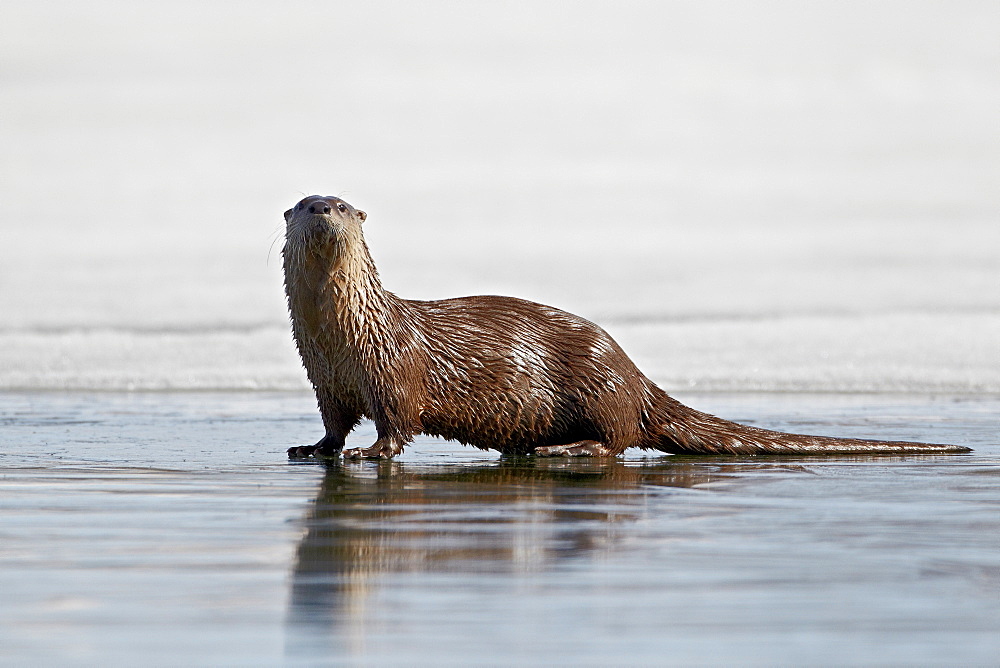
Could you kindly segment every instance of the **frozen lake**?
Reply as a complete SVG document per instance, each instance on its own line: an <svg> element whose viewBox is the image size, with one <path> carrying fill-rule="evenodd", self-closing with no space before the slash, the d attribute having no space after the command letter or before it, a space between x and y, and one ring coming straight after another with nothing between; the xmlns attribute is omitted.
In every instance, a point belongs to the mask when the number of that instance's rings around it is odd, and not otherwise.
<svg viewBox="0 0 1000 668"><path fill-rule="evenodd" d="M1000 656L997 468L1000 376L1000 4L988 2L561 3L213 2L133 3L5 0L0 7L0 587L0 664L67 665L152 663L196 665L449 663L986 664ZM605 326L650 377L683 401L729 418L790 431L959 443L976 449L970 456L793 459L643 458L630 453L621 462L516 462L424 438L395 462L331 467L287 464L284 447L316 441L320 422L289 336L280 276L281 212L309 193L338 194L368 213L366 234L386 287L409 299L504 293L558 306ZM365 446L370 425L351 437Z"/></svg>

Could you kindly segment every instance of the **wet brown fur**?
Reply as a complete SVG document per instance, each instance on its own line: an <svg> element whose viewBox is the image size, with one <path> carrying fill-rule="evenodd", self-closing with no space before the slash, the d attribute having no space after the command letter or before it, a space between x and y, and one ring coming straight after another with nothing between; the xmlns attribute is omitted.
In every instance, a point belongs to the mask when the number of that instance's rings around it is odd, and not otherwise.
<svg viewBox="0 0 1000 668"><path fill-rule="evenodd" d="M404 300L383 289L361 231L366 215L337 197L308 196L286 213L286 241L283 252L286 291L295 341L316 394L327 435L314 446L290 449L289 455L337 455L343 450L346 436L364 416L374 421L379 436L374 446L346 451L344 457L393 457L420 432L507 454L614 456L631 447L681 454L741 454L932 453L969 451L959 446L833 438L787 434L729 422L678 403L644 376L606 331L584 319L558 309L511 297L479 296L433 301Z"/></svg>

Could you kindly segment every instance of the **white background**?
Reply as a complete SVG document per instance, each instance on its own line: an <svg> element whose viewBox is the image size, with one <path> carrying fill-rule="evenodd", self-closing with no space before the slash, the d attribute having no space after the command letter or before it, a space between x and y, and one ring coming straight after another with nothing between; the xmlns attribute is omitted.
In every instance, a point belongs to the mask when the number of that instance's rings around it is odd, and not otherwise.
<svg viewBox="0 0 1000 668"><path fill-rule="evenodd" d="M650 376L669 389L775 389L1000 392L1000 5L995 2L691 2L609 3L49 2L5 0L0 9L0 388L290 388L306 386L288 335L280 277L281 213L306 193L338 194L368 212L367 235L387 288L412 299L502 292L577 311L607 328Z"/></svg>

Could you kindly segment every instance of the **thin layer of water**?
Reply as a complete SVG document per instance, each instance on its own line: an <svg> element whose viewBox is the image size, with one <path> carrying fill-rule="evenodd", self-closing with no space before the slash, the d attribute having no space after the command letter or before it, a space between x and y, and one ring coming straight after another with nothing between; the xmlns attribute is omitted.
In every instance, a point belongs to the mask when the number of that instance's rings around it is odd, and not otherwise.
<svg viewBox="0 0 1000 668"><path fill-rule="evenodd" d="M648 457L630 452L623 461L507 459L432 439L420 439L398 461L325 466L288 464L282 448L314 439L319 424L309 395L294 393L190 393L104 394L3 394L3 452L0 456L0 657L12 663L61 664L130 663L156 656L163 664L568 664L988 664L1000 650L1000 449L996 433L997 397L735 394L680 397L700 408L766 427L842 435L950 441L975 447L972 455L920 457L745 458ZM364 424L351 438L361 444L374 435Z"/></svg>

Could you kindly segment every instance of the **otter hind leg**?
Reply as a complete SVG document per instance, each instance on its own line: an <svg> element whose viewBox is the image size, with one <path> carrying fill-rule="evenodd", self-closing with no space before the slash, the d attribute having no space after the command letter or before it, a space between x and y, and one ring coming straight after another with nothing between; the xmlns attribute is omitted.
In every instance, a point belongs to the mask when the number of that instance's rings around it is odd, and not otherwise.
<svg viewBox="0 0 1000 668"><path fill-rule="evenodd" d="M615 455L612 451L607 448L600 442L592 440L584 440L564 445L535 447L534 452L535 456L548 457L558 456L571 457L607 457Z"/></svg>
<svg viewBox="0 0 1000 668"><path fill-rule="evenodd" d="M384 437L378 439L373 445L367 448L354 448L342 451L345 459L390 459L403 452L404 444L388 437Z"/></svg>

